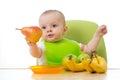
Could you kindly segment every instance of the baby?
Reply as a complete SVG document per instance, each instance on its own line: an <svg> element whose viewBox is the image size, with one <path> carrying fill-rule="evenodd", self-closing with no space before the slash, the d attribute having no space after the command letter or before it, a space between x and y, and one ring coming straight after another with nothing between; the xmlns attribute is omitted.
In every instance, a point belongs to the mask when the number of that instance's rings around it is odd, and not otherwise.
<svg viewBox="0 0 120 80"><path fill-rule="evenodd" d="M48 10L44 12L40 15L39 20L39 25L42 30L43 34L42 35L42 39L36 44L29 41L27 41L28 44L30 48L30 52L33 57L38 58L39 62L39 64L43 64L56 65L62 65L62 60L65 56L69 54L73 54L77 56L81 54L81 50L82 51L86 53L90 54L95 51L96 51L96 49L103 35L105 35L107 33L107 29L105 25L102 25L99 27L98 28L94 34L92 39L87 43L89 44L84 44L76 42L77 41L70 40L66 38L64 38L64 34L66 33L67 29L66 23L65 22L65 18L62 12L61 12L57 10Z"/></svg>

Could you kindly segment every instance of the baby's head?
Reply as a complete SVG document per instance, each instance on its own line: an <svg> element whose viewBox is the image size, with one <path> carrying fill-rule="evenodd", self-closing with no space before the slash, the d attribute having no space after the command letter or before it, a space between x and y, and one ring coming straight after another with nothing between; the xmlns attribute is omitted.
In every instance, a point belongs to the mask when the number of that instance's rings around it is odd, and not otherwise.
<svg viewBox="0 0 120 80"><path fill-rule="evenodd" d="M39 25L43 32L42 38L47 41L54 42L61 40L67 29L65 22L65 18L63 14L64 13L59 12L61 11L55 10L48 10L44 12L40 15L39 21Z"/></svg>

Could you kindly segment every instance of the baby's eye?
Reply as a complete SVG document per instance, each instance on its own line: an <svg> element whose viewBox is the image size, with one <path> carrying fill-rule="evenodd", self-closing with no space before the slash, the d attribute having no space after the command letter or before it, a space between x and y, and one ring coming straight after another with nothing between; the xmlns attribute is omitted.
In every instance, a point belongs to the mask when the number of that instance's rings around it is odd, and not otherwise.
<svg viewBox="0 0 120 80"><path fill-rule="evenodd" d="M54 28L58 26L55 24L51 26L54 27Z"/></svg>
<svg viewBox="0 0 120 80"><path fill-rule="evenodd" d="M46 26L42 26L42 29L46 29Z"/></svg>

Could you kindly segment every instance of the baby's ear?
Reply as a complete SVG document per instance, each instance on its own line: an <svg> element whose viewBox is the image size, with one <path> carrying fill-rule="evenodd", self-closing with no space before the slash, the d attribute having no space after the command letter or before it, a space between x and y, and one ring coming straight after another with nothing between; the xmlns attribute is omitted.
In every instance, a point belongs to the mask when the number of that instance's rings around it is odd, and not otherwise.
<svg viewBox="0 0 120 80"><path fill-rule="evenodd" d="M68 28L67 26L64 26L64 33L66 33Z"/></svg>

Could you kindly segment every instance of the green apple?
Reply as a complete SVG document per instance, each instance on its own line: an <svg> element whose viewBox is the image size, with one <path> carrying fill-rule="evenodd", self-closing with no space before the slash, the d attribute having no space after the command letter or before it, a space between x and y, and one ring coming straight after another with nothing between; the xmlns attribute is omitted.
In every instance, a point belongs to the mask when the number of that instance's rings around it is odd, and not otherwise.
<svg viewBox="0 0 120 80"><path fill-rule="evenodd" d="M77 62L79 62L79 63L83 60L91 58L89 57L91 56L86 53L82 52L82 54L80 54L77 58Z"/></svg>
<svg viewBox="0 0 120 80"><path fill-rule="evenodd" d="M75 60L76 61L77 60L77 56L73 54L69 54L65 56L63 60L63 61L70 60Z"/></svg>
<svg viewBox="0 0 120 80"><path fill-rule="evenodd" d="M69 63L67 62L72 61L77 62L77 56L73 54L70 54L66 55L63 59L62 64L65 65L67 64L65 63Z"/></svg>

